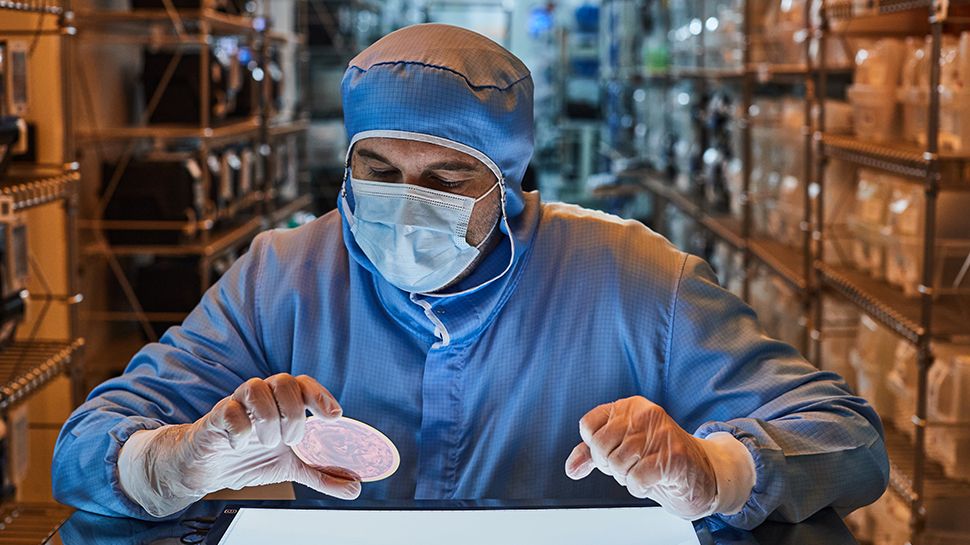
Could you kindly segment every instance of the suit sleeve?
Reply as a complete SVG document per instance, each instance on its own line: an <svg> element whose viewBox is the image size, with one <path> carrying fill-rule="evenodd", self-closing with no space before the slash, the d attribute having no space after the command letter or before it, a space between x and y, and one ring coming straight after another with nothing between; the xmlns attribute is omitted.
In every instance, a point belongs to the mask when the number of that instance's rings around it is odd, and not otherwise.
<svg viewBox="0 0 970 545"><path fill-rule="evenodd" d="M719 516L731 526L751 529L767 519L798 522L831 505L843 514L876 500L886 488L890 471L881 422L872 407L865 400L854 395L837 374L815 370L793 347L765 336L752 309L718 285L712 271L701 259L688 255L677 290L668 336L663 406L680 425L702 438L716 432L729 432L749 450L755 463L756 481L752 493L739 513Z"/></svg>
<svg viewBox="0 0 970 545"><path fill-rule="evenodd" d="M58 501L86 511L107 515L147 519L151 517L122 492L117 473L118 455L123 444L133 432L167 425L193 422L208 412L215 403L232 393L240 384L253 377L266 377L273 374L260 341L259 314L256 310L262 250L270 235L264 234L256 238L252 246L207 293L181 326L170 328L157 343L148 344L136 354L122 375L107 381L94 389L83 404L73 412L60 432L55 448L52 469L53 493Z"/></svg>

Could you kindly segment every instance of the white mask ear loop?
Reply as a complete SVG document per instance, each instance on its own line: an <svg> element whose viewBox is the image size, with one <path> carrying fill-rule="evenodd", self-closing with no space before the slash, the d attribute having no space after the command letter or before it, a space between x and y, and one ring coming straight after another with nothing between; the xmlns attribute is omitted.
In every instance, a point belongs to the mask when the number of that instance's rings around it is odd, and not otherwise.
<svg viewBox="0 0 970 545"><path fill-rule="evenodd" d="M496 182L489 190L475 200L475 204L486 198L494 189L500 185L500 182ZM488 241L491 234L491 231L479 244L474 247L480 250L483 245ZM504 197L502 200L502 215L504 219ZM495 228L493 226L493 231ZM498 224L497 222L496 228Z"/></svg>
<svg viewBox="0 0 970 545"><path fill-rule="evenodd" d="M495 188L499 186L501 182L496 182L490 189L479 197L475 199L475 203L477 203L484 199L493 192Z"/></svg>
<svg viewBox="0 0 970 545"><path fill-rule="evenodd" d="M514 263L515 257L515 238L507 221L506 206L506 189L503 177L496 185L499 186L501 194L501 217L510 241L510 255L509 262L503 271L494 277L483 283L459 292L451 293L423 293L419 295L427 297L441 298L466 294L484 287L492 283L501 278L510 271ZM486 194L476 199L476 202L489 194L493 190L489 190ZM484 240L479 246L485 242Z"/></svg>

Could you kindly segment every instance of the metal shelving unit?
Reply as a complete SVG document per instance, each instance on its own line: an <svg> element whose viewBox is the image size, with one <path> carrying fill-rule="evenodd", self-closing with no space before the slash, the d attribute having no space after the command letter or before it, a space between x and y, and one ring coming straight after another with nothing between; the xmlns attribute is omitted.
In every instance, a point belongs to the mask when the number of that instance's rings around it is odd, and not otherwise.
<svg viewBox="0 0 970 545"><path fill-rule="evenodd" d="M36 340L32 332L25 340L17 341L0 350L0 392L0 411L4 411L32 394L54 377L63 372L69 372L73 380L72 396L75 406L83 399L85 393L82 382L78 378L83 375L83 366L79 352L85 341L77 337L78 320L76 305L83 297L79 294L76 268L77 248L77 216L79 175L74 157L70 119L64 118L63 125L64 154L60 164L43 164L13 163L0 179L0 194L12 198L14 213L21 213L39 206L58 203L62 204L65 217L67 264L67 294L45 293L24 294L32 301L41 301L41 305L56 303L68 305L69 325L68 337L73 340L58 342ZM17 12L36 15L40 18L55 15L59 26L70 16L70 1L32 0L0 0L0 12ZM68 32L47 32L39 27L28 28L0 30L0 35L31 35L40 38L58 38L60 48L60 73L65 74L70 60L71 44ZM69 111L69 98L66 90L60 97L64 111ZM64 82L65 89L69 89L69 82Z"/></svg>
<svg viewBox="0 0 970 545"><path fill-rule="evenodd" d="M635 185L657 198L656 211L670 204L712 235L743 253L746 272L756 262L771 271L801 297L805 329L802 350L821 365L822 341L845 333L824 320L823 294L847 301L916 347L918 369L912 439L892 428L887 429L887 444L892 462L892 491L911 505L913 543L924 543L927 522L943 501L970 500L970 484L947 478L939 465L926 458L926 428L936 426L970 426L927 421L927 375L933 360L932 343L965 341L970 333L970 296L947 289L933 289L936 204L939 192L970 191L970 152L956 153L939 149L940 49L943 31L966 27L970 18L950 16L952 6L968 4L965 0L827 0L822 6L820 27L812 27L811 2L805 2L804 63L777 65L751 62L747 49L741 69L706 68L700 61L693 67L674 67L642 73L632 79L663 86L687 79L694 83L694 95L703 95L711 84L740 88L740 138L743 182L741 215L734 217L710 213L703 199L680 192L669 174L658 171L665 166L627 169L618 176L618 189ZM910 21L901 25L895 14L914 10L925 15L925 28L932 38L932 49L928 119L929 143L923 147L898 143L885 144L866 141L852 135L828 132L825 125L825 104L833 83L845 84L854 71L844 66L829 66L826 43L834 37L904 35L922 32L923 27ZM829 237L846 236L836 225L829 225L824 217L826 165L833 159L903 177L924 190L922 266L919 297L907 297L901 289L844 265L825 260L825 244ZM760 84L794 83L804 85L803 166L802 176L801 243L797 248L752 232L750 203L751 151L751 119L745 115ZM755 39L747 25L751 14L745 9L744 45L750 49ZM873 29L884 16L891 16L892 27L883 32ZM700 17L705 0L697 0L691 7L693 17ZM831 30L829 22L840 20L838 32ZM696 34L703 50L704 31ZM697 18L699 30L704 18Z"/></svg>
<svg viewBox="0 0 970 545"><path fill-rule="evenodd" d="M101 239L85 246L83 250L86 255L104 255L125 256L144 255L167 256L199 256L209 258L219 256L245 245L258 233L266 228L266 222L262 216L253 218L239 226L232 229L219 232L206 241L195 241L190 243L170 244L112 245ZM291 203L297 206L288 207L293 212L298 211L306 206L307 202L306 196Z"/></svg>
<svg viewBox="0 0 970 545"><path fill-rule="evenodd" d="M44 289L22 294L30 305L40 309L29 329L22 326L16 340L0 349L0 412L5 416L14 408L27 400L58 376L67 375L71 378L71 398L62 401L76 407L87 393L84 383L83 351L85 340L78 337L79 321L77 305L84 298L79 292L77 219L81 178L74 152L73 128L70 112L70 80L67 76L73 53L73 38L69 22L72 16L70 0L0 0L0 19L5 13L32 16L22 28L6 28L0 31L0 37L11 36L22 39L56 40L59 67L50 67L50 75L59 75L62 81L59 99L63 115L58 126L41 126L39 130L62 133L62 153L57 163L50 164L13 162L0 179L0 194L13 200L13 213L34 213L35 209L54 210L59 205L64 216L65 242L66 285L58 288L49 287L39 261L29 256L29 276L38 278ZM42 543L72 511L54 503L35 504L6 502L0 505L0 543ZM58 335L58 340L37 338L38 329L46 318L49 305L67 305L67 330ZM56 21L52 28L43 27L44 19ZM30 437L21 437L18 441L28 441ZM43 250L57 247L42 245ZM31 110L42 105L32 103Z"/></svg>
<svg viewBox="0 0 970 545"><path fill-rule="evenodd" d="M0 11L4 10L43 14L60 15L64 12L61 2L52 0L0 0Z"/></svg>
<svg viewBox="0 0 970 545"><path fill-rule="evenodd" d="M258 117L255 116L214 126L207 126L203 127L179 124L153 124L149 126L118 127L91 129L82 129L77 131L78 140L80 144L117 140L122 141L141 139L160 141L168 141L193 139L214 146L247 137L253 137L257 135L261 125Z"/></svg>
<svg viewBox="0 0 970 545"><path fill-rule="evenodd" d="M14 165L7 173L0 182L0 194L14 198L14 211L20 211L58 201L68 201L76 196L80 176L77 171L46 168L28 167L21 165Z"/></svg>
<svg viewBox="0 0 970 545"><path fill-rule="evenodd" d="M970 155L947 152L930 152L914 145L896 144L891 145L866 142L850 135L820 133L817 137L821 142L821 153L826 157L843 160L863 167L874 168L909 179L918 184L932 175L937 178L937 185L939 189L950 191L970 191Z"/></svg>
<svg viewBox="0 0 970 545"><path fill-rule="evenodd" d="M178 144L205 159L214 148L246 141L253 145L262 178L254 180L251 193L235 196L230 204L214 208L197 218L188 217L183 221L140 219L106 219L99 216L108 197L101 195L98 210L80 224L94 239L82 246L85 257L105 260L131 311L87 309L84 316L98 322L139 322L148 340L156 338L150 323L182 321L186 313L144 310L127 277L121 261L136 258L197 258L200 283L203 292L214 281L212 264L246 248L256 234L313 205L310 196L304 193L291 200L281 199L272 183L270 156L276 139L304 134L308 130L306 99L307 0L292 1L294 29L275 28L268 3L263 2L252 15L227 15L209 7L199 10L143 10L121 11L94 10L77 13L73 19L80 40L94 44L132 44L141 47L162 46L178 53L189 49L200 54L199 71L199 124L148 123L151 114L146 111L140 124L104 127L93 124L77 132L79 144L96 149L107 144L124 146L124 152L116 163L125 168L138 147ZM262 75L252 89L256 97L252 116L216 123L210 99L215 90L210 88L207 70L209 50L222 37L232 37L249 47L261 65L269 61L274 49L292 48L298 92L293 110L285 115L271 108L270 78ZM106 235L113 231L135 232L168 232L166 244L123 243ZM202 168L202 193L209 196L215 175ZM168 83L164 81L154 92L160 99ZM305 182L305 161L301 161L300 181Z"/></svg>
<svg viewBox="0 0 970 545"><path fill-rule="evenodd" d="M630 179L659 200L654 210L662 211L666 203L671 204L716 238L728 244L743 256L744 272L742 287L744 299L750 299L750 273L755 265L761 265L779 277L798 294L802 309L802 320L807 322L811 314L812 260L810 251L811 233L807 227L811 214L808 183L811 169L812 133L803 127L805 167L802 177L803 198L806 204L802 213L803 237L799 248L794 248L754 234L751 199L752 157L751 106L755 95L763 86L804 86L807 104L813 100L814 92L813 70L808 39L805 45L805 61L800 63L776 64L752 60L751 50L756 29L752 28L752 3L742 2L744 12L742 57L737 68L705 67L703 45L706 29L699 33L700 47L694 58L695 66L672 66L666 69L639 73L635 77L643 81L668 86L679 81L688 80L694 82L694 96L705 96L712 85L732 88L738 98L736 105L735 130L740 132L740 149L733 150L741 162L740 215L709 212L703 199L680 192L669 176L650 168L633 170L621 173L619 178ZM809 335L807 327L801 339L800 347L806 355L809 345ZM806 127L811 126L811 106L807 105L804 114ZM693 5L697 13L704 13L705 0L699 0ZM809 19L809 6L807 1L804 16L807 26Z"/></svg>
<svg viewBox="0 0 970 545"><path fill-rule="evenodd" d="M729 215L721 214L710 215L704 210L704 206L698 200L682 193L673 187L660 173L647 169L621 173L619 177L633 179L637 185L665 202L669 202L713 235L739 251L749 251L753 260L765 266L794 289L807 292L808 284L805 274L799 267L804 257L796 250L775 240L759 237L744 237L740 220Z"/></svg>
<svg viewBox="0 0 970 545"><path fill-rule="evenodd" d="M31 342L15 342L0 351L0 411L4 411L33 394L55 377L68 370L72 361L84 344L84 339L77 339L71 342L35 341Z"/></svg>
<svg viewBox="0 0 970 545"><path fill-rule="evenodd" d="M967 335L970 331L970 296L942 294L933 290L937 198L940 191L969 191L968 165L970 156L940 151L940 54L944 25L948 24L949 9L955 2L932 0L872 0L866 5L840 0L826 2L822 9L820 27L813 30L821 42L819 49L823 51L833 22L845 23L864 18L874 22L887 15L907 11L925 15L931 40L927 142L925 147L870 143L853 136L828 133L825 127L825 95L820 93L815 139L816 153L815 183L818 189L814 220L815 258L814 267L819 290L831 291L854 305L916 347L917 359L915 413L912 417L914 431L912 440L895 430L887 429L887 443L892 465L891 489L911 506L910 538L914 544L926 542L926 521L931 518L934 499L959 497L965 503L970 497L970 485L946 478L938 465L928 460L926 453L926 427L943 424L927 420L928 372L934 361L932 342ZM856 271L826 262L824 253L826 237L831 229L824 215L826 163L831 159L839 159L862 167L873 168L906 178L924 189L921 284L918 297L908 298L897 288ZM823 306L819 296L815 309L813 339L817 355L825 332L821 329ZM823 55L817 74L819 88L825 88L828 69ZM885 35L895 34L892 29L886 29Z"/></svg>

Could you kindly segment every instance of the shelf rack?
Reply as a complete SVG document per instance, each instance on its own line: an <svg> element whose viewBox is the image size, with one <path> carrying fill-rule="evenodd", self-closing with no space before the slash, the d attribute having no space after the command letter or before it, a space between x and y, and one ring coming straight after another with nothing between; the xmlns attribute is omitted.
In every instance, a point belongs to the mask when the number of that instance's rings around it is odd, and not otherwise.
<svg viewBox="0 0 970 545"><path fill-rule="evenodd" d="M815 244L814 274L817 278L817 292L831 291L869 315L914 346L917 354L913 440L892 429L887 429L886 439L892 465L891 489L910 505L910 540L917 545L927 540L928 501L943 497L959 497L966 501L970 498L970 486L945 478L937 465L926 458L926 427L934 424L927 421L928 373L934 359L931 342L965 336L970 332L970 297L933 293L936 205L939 191L970 191L968 172L969 155L941 151L939 144L940 114L940 53L943 31L948 19L951 3L944 0L871 0L864 5L848 0L838 0L823 3L819 27L813 30L819 41L819 50L823 52L817 71L818 86L824 89L829 75L824 55L826 41L831 31L830 24L860 18L876 19L891 14L909 10L926 17L931 38L930 49L929 107L927 113L927 141L925 146L873 143L848 135L827 133L825 126L825 94L820 94L814 135L816 168L814 183L818 190L812 227ZM828 263L824 254L826 237L834 227L827 224L824 211L826 164L831 159L839 159L861 167L874 168L909 179L924 189L921 285L919 297L910 298L894 287L856 271ZM813 343L817 355L821 354L823 302L819 296L815 304Z"/></svg>
<svg viewBox="0 0 970 545"><path fill-rule="evenodd" d="M217 146L222 143L248 137L256 136L261 126L258 117L254 116L213 126L202 127L182 124L155 124L147 126L118 127L91 129L81 129L77 131L78 142L82 144L110 141L121 141L137 139L146 139L166 141L192 139L206 142L213 146Z"/></svg>
<svg viewBox="0 0 970 545"><path fill-rule="evenodd" d="M266 223L262 217L255 217L234 228L213 233L208 241L197 241L180 244L158 244L128 245L124 244L112 245L102 241L94 242L84 247L84 254L89 255L107 255L124 256L147 255L178 257L198 256L208 258L217 257L249 243L255 235L266 228Z"/></svg>
<svg viewBox="0 0 970 545"><path fill-rule="evenodd" d="M800 268L803 256L795 249L771 239L756 237L743 237L741 221L729 215L721 214L710 215L704 209L703 204L679 191L659 173L649 169L638 169L619 173L618 178L632 180L638 189L645 190L666 202L670 203L717 238L740 251L749 251L753 259L766 267L795 290L807 291L808 285L804 272ZM622 184L616 187L617 191L628 186Z"/></svg>
<svg viewBox="0 0 970 545"><path fill-rule="evenodd" d="M877 169L912 180L916 183L929 177L932 169L939 173L937 188L950 191L963 190L970 191L970 154L961 154L950 152L930 153L915 145L895 144L882 144L866 142L853 136L818 132L814 138L821 142L821 153L830 158L843 160L859 166Z"/></svg>
<svg viewBox="0 0 970 545"><path fill-rule="evenodd" d="M75 170L64 170L27 167L16 165L9 170L0 183L0 194L14 198L14 211L21 211L53 202L70 200L76 196L81 175Z"/></svg>
<svg viewBox="0 0 970 545"><path fill-rule="evenodd" d="M307 0L296 0L282 9L295 9L294 28L274 28L273 6L266 2L252 15L226 15L210 8L199 10L180 9L170 12L164 9L123 11L95 9L77 12L72 21L80 41L97 45L131 44L140 48L161 46L174 51L194 51L200 55L199 93L200 115L199 123L181 124L150 123L146 114L139 125L101 127L94 123L77 131L78 143L96 150L109 143L125 150L117 164L124 166L137 149L151 145L160 150L174 143L206 158L214 148L245 141L252 144L260 178L253 180L253 192L235 196L232 204L222 209L211 201L204 216L175 221L103 219L99 206L81 224L89 238L81 248L82 255L108 264L105 281L118 284L128 303L128 309L102 304L85 307L84 317L101 326L93 326L99 333L97 351L101 348L100 341L121 332L121 323L138 323L149 341L157 336L150 324L180 322L187 313L144 308L127 277L126 266L145 258L194 258L190 268L197 265L200 288L204 291L215 281L216 269L243 250L259 232L278 224L286 217L313 204L308 194L285 203L277 199L270 166L273 139L306 133L309 127L306 117L306 94L298 91L293 109L277 113L270 108L270 78L264 77L253 89L256 99L251 117L216 122L211 106L207 72L209 50L221 37L232 36L252 47L253 58L266 63L276 49L292 55L297 87L307 82L306 67ZM131 244L111 243L106 235L109 231L147 232L170 231L172 244ZM202 193L210 196L216 175L202 168ZM119 327L107 326L103 322L115 322Z"/></svg>
<svg viewBox="0 0 970 545"><path fill-rule="evenodd" d="M28 13L32 13L56 15L61 15L64 11L60 3L49 0L0 0L0 11L8 10Z"/></svg>
<svg viewBox="0 0 970 545"><path fill-rule="evenodd" d="M72 362L84 344L84 340L79 338L71 342L38 341L28 342L14 342L0 351L0 411L5 411L11 406L33 394L55 377L69 370Z"/></svg>
<svg viewBox="0 0 970 545"><path fill-rule="evenodd" d="M919 297L908 297L898 288L847 267L826 262L824 252L826 237L841 234L825 222L824 211L826 163L835 159L905 177L925 190L924 232L928 243L934 239L936 195L941 191L970 191L970 153L941 150L938 143L939 119L939 52L943 27L950 23L948 8L965 0L827 0L822 7L820 27L808 27L812 18L806 1L806 35L803 64L758 66L745 60L743 69L728 70L697 68L676 68L626 76L633 85L642 82L666 86L678 80L691 79L702 92L708 82L742 87L741 108L751 104L744 95L759 84L803 80L805 92L803 198L801 247L790 247L772 239L753 236L747 201L744 197L741 218L728 218L708 212L704 201L679 192L670 177L649 169L631 170L620 175L633 180L663 203L669 203L719 239L744 252L746 271L752 262L760 262L803 296L803 310L808 326L802 353L813 354L816 364L821 364L821 340L838 332L824 327L822 297L831 295L850 302L917 348L918 374L913 439L893 429L887 429L886 439L892 466L892 491L912 506L912 543L920 544L927 518L927 500L970 499L970 485L947 478L937 464L928 461L925 452L925 427L938 424L927 420L927 374L932 361L931 342L963 340L970 332L970 297L941 293L924 286ZM909 10L924 12L933 42L930 105L928 113L929 141L926 146L868 142L851 135L825 132L825 101L831 82L847 83L852 70L828 65L826 40L864 30L847 28L834 32L828 24L858 18L872 19ZM740 156L744 162L742 197L748 195L750 175L750 133L742 133ZM933 276L933 244L924 244L922 283L930 287ZM751 43L750 28L744 28L746 45ZM749 119L743 118L741 130L748 130Z"/></svg>
<svg viewBox="0 0 970 545"><path fill-rule="evenodd" d="M913 461L915 457L914 449L911 439L903 433L891 426L885 426L885 439L886 447L890 457L890 488L902 498L908 501L912 501L919 497L912 479L914 472ZM946 477L941 466L935 462L927 461L925 467L923 490L923 496L929 500L950 500L970 498L970 483L953 479Z"/></svg>
<svg viewBox="0 0 970 545"><path fill-rule="evenodd" d="M68 330L65 337L71 341L55 342L18 341L0 350L0 375L7 377L0 395L0 411L30 395L69 363L72 381L72 403L77 406L87 393L83 383L83 359L78 354L85 341L77 336L78 315L75 303L83 299L78 290L77 259L77 213L80 176L75 158L70 105L70 80L68 76L72 52L70 32L63 32L71 13L71 0L0 0L0 17L4 11L36 15L41 22L45 16L56 16L58 29L52 32L35 28L30 33L37 39L57 39L60 51L58 69L62 82L62 91L59 98L64 116L61 125L63 153L58 164L30 164L14 162L0 178L0 194L14 198L14 212L22 212L44 205L58 203L63 204L66 245L67 281L67 295L30 293L30 299L68 304ZM16 30L0 30L0 37L10 32L18 35Z"/></svg>

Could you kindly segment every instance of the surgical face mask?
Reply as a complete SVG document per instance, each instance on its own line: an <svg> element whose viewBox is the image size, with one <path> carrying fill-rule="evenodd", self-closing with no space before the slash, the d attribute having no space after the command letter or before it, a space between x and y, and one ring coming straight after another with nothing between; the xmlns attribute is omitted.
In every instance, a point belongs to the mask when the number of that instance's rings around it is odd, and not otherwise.
<svg viewBox="0 0 970 545"><path fill-rule="evenodd" d="M484 199L501 184L497 183L479 198L467 197L407 184L367 181L350 178L355 204L354 212L350 213L348 206L344 206L351 230L358 245L385 279L402 290L412 293L429 293L443 288L465 271L480 254L480 247L467 244L466 236L472 212L476 203Z"/></svg>

